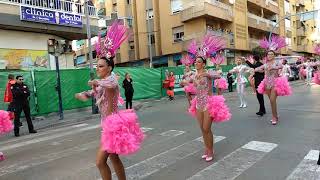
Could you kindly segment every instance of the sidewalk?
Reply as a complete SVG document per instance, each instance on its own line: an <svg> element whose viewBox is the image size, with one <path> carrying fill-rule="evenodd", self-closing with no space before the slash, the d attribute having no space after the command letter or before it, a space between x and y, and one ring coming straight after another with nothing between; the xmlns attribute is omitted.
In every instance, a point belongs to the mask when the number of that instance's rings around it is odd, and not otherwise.
<svg viewBox="0 0 320 180"><path fill-rule="evenodd" d="M98 114L92 114L91 107L69 110L64 111L64 119L59 121L59 114L55 112L44 116L39 116L34 118L33 123L36 130L39 130L59 126L59 127L68 126L94 119L99 119L100 115ZM167 101L167 97L164 97L160 99L149 99L134 101L134 109L137 111L142 111L146 110L151 107L156 103ZM223 95L226 99L230 99L237 98L237 93L235 88L233 92L225 91ZM20 128L20 135L28 134L28 130L26 121L22 118L23 127ZM300 81L294 81L289 83L294 87L304 85L304 82ZM174 97L177 100L182 100L186 97L183 95L178 95ZM0 140L7 137L12 137L14 133L10 133L0 138ZM250 93L253 91L248 86L246 92Z"/></svg>

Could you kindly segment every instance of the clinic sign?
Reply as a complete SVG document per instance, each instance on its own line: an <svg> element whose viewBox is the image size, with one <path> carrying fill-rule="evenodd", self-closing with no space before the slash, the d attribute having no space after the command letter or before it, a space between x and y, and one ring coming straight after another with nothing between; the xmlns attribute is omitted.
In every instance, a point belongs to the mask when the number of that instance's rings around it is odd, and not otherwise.
<svg viewBox="0 0 320 180"><path fill-rule="evenodd" d="M32 7L28 6L22 6L21 4L20 9L20 19L23 21L29 21L41 23L67 26L78 27L82 27L82 16L69 13L67 13L54 11L41 8Z"/></svg>

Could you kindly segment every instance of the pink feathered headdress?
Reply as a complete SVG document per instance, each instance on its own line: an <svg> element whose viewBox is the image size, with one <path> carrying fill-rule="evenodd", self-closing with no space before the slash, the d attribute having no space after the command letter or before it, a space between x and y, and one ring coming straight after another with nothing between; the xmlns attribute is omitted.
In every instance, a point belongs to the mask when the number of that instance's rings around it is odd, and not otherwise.
<svg viewBox="0 0 320 180"><path fill-rule="evenodd" d="M189 44L188 49L189 56L193 59L196 59L196 57L200 57L198 56L205 58L205 59L210 58L215 56L217 52L225 48L225 44L224 40L220 37L213 36L213 35L208 34L206 35L205 35L199 47L197 46L197 42L194 40Z"/></svg>
<svg viewBox="0 0 320 180"><path fill-rule="evenodd" d="M193 59L188 55L184 55L186 56L183 56L181 60L180 60L182 64L186 66L190 66L194 63L194 59Z"/></svg>
<svg viewBox="0 0 320 180"><path fill-rule="evenodd" d="M99 33L98 40L96 43L96 52L98 57L104 57L108 58L116 56L115 55L116 51L120 46L128 37L129 36L127 33L127 28L118 21L114 21L112 25L108 30L106 34L106 36L103 41L100 34Z"/></svg>
<svg viewBox="0 0 320 180"><path fill-rule="evenodd" d="M315 54L320 55L320 43L318 44L316 44L314 48L314 50Z"/></svg>
<svg viewBox="0 0 320 180"><path fill-rule="evenodd" d="M216 65L221 65L225 60L224 56L221 54L216 54L218 55L214 55L216 56L211 58L211 62L215 64Z"/></svg>
<svg viewBox="0 0 320 180"><path fill-rule="evenodd" d="M265 38L259 41L260 47L267 50L278 51L282 48L286 46L285 38L279 36L275 36L273 35L270 41L265 37Z"/></svg>

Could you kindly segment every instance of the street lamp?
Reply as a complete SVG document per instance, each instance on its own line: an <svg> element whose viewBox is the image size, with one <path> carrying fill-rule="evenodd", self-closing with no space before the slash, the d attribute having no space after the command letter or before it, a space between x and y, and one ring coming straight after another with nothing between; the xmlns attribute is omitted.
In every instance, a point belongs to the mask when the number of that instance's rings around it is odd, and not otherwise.
<svg viewBox="0 0 320 180"><path fill-rule="evenodd" d="M86 22L86 27L88 43L88 48L90 68L90 80L93 80L94 78L93 60L92 50L91 39L90 18L89 20L89 6L88 4L90 0L86 0L84 1ZM95 100L96 99L92 98L92 112L93 114L97 114L98 112L97 106L95 104Z"/></svg>
<svg viewBox="0 0 320 180"><path fill-rule="evenodd" d="M65 42L66 41L60 41L60 42L54 39L49 39L47 43L48 47L48 50L49 54L53 55L55 58L56 69L56 73L57 83L55 88L58 93L59 109L59 116L60 116L59 120L63 120L64 119L62 102L61 85L60 75L59 62L58 58L60 54L61 54L65 51L63 51L63 46Z"/></svg>

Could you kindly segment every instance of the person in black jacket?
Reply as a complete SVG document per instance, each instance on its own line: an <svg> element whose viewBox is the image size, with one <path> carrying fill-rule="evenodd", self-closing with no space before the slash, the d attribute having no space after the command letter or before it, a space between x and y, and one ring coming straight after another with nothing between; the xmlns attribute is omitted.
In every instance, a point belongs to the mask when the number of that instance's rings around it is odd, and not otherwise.
<svg viewBox="0 0 320 180"><path fill-rule="evenodd" d="M233 77L231 73L229 73L227 74L228 86L229 92L233 92L233 84L234 82Z"/></svg>
<svg viewBox="0 0 320 180"><path fill-rule="evenodd" d="M264 73L256 72L255 71L254 78L256 91L256 95L260 105L259 111L256 114L260 116L263 116L266 112L264 104L264 98L263 94L260 94L257 90L259 85L262 81L264 78ZM251 68L257 68L263 65L264 64L260 62L260 57L256 55L253 56L253 57L255 61L254 64L250 63L247 59L246 61L247 65Z"/></svg>
<svg viewBox="0 0 320 180"><path fill-rule="evenodd" d="M30 115L31 114L30 111L29 100L30 92L28 88L28 86L23 83L23 76L19 75L16 77L16 81L17 80L15 84L11 86L11 89L13 97L13 103L15 110L14 129L14 133L16 137L20 136L19 132L20 122L20 116L23 109L27 121L29 132L30 133L36 133L38 132L34 130L34 128Z"/></svg>
<svg viewBox="0 0 320 180"><path fill-rule="evenodd" d="M130 108L131 110L132 108L132 102L134 91L132 83L134 81L131 78L129 73L126 73L125 76L125 80L124 78L122 86L125 90L126 104L126 109Z"/></svg>

